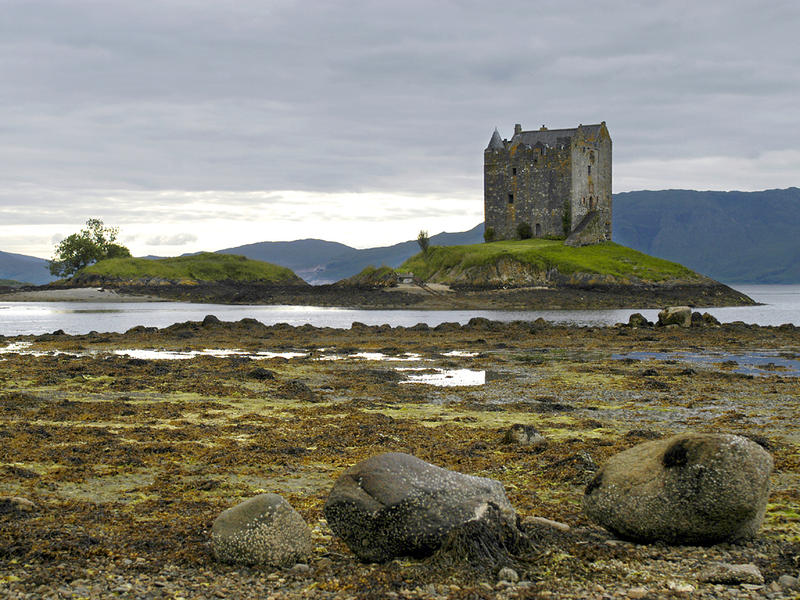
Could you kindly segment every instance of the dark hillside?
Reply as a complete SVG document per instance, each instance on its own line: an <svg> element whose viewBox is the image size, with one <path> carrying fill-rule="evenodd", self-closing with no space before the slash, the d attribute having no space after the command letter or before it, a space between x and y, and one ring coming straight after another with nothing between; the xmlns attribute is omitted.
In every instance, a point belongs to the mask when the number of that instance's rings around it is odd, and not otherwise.
<svg viewBox="0 0 800 600"><path fill-rule="evenodd" d="M800 283L800 188L756 192L725 192L676 190L628 192L614 195L613 238L615 242L649 254L677 262L718 280L734 283Z"/></svg>
<svg viewBox="0 0 800 600"><path fill-rule="evenodd" d="M57 279L50 275L48 268L48 261L40 258L24 255L5 252L0 251L0 279L8 279L25 282L39 285L48 283Z"/></svg>

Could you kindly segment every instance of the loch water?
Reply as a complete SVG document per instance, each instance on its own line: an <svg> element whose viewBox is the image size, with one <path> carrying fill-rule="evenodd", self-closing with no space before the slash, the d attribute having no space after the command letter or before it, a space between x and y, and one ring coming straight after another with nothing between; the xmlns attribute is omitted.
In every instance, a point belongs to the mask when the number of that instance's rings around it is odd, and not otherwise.
<svg viewBox="0 0 800 600"><path fill-rule="evenodd" d="M631 314L638 311L650 320L657 320L657 310L632 308L609 310L529 310L517 311L495 310L373 310L301 306L229 305L164 302L121 303L61 302L0 302L0 336L35 335L61 330L69 334L84 334L90 332L122 332L139 325L162 328L178 322L199 321L211 313L223 321L235 321L245 318L253 318L267 325L283 323L297 326L307 324L321 327L348 328L356 321L370 325L411 326L421 322L434 327L443 322L465 323L475 316L501 321L545 319L550 322L580 326L605 326L627 321ZM775 326L788 323L800 326L800 285L735 285L736 289L746 294L761 304L757 306L713 308L696 307L698 311L708 312L722 322L742 321L751 324Z"/></svg>

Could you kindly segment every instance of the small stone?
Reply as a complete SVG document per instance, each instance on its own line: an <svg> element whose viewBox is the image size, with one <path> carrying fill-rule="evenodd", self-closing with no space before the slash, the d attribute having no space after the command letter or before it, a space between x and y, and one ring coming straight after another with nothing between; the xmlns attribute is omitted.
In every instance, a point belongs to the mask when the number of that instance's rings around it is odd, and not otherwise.
<svg viewBox="0 0 800 600"><path fill-rule="evenodd" d="M497 574L498 581L504 581L512 583L519 581L519 576L517 572L513 569L509 567L503 567Z"/></svg>
<svg viewBox="0 0 800 600"><path fill-rule="evenodd" d="M641 313L633 313L629 318L628 327L633 327L635 328L652 326L652 323L647 320Z"/></svg>
<svg viewBox="0 0 800 600"><path fill-rule="evenodd" d="M511 426L505 433L503 439L503 443L542 449L546 447L547 441L541 433L536 428L531 425L520 424L518 423Z"/></svg>
<svg viewBox="0 0 800 600"><path fill-rule="evenodd" d="M693 585L686 583L671 580L667 582L667 587L672 591L681 594L687 594L691 593L696 589Z"/></svg>
<svg viewBox="0 0 800 600"><path fill-rule="evenodd" d="M0 496L0 514L17 512L26 513L37 511L37 506L32 502L26 498L10 496Z"/></svg>
<svg viewBox="0 0 800 600"><path fill-rule="evenodd" d="M293 566L291 570L296 573L304 574L309 572L310 568L308 564L302 563L298 563Z"/></svg>
<svg viewBox="0 0 800 600"><path fill-rule="evenodd" d="M647 596L648 592L647 588L639 587L631 588L627 591L627 597L635 599L641 599Z"/></svg>
<svg viewBox="0 0 800 600"><path fill-rule="evenodd" d="M522 523L525 528L552 529L563 532L566 532L570 530L570 525L542 517L534 516L530 516L523 519Z"/></svg>
<svg viewBox="0 0 800 600"><path fill-rule="evenodd" d="M743 564L718 563L703 570L698 577L699 581L709 583L716 583L732 585L739 584L764 584L764 579L757 566L751 563Z"/></svg>
<svg viewBox="0 0 800 600"><path fill-rule="evenodd" d="M782 590L795 590L800 589L800 580L796 577L789 575L784 574L779 577L777 581L780 586Z"/></svg>

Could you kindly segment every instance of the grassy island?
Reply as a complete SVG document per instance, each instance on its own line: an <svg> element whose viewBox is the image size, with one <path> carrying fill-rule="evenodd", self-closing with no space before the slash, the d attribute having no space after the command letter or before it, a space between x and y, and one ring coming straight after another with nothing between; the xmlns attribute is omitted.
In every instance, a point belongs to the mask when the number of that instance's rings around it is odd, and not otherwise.
<svg viewBox="0 0 800 600"><path fill-rule="evenodd" d="M287 268L270 263L249 259L243 256L204 252L196 255L157 259L131 258L117 258L104 260L83 269L76 275L76 279L100 278L114 280L134 280L155 278L181 282L200 281L212 282L220 281L287 283L297 283L302 282L293 271Z"/></svg>
<svg viewBox="0 0 800 600"><path fill-rule="evenodd" d="M609 277L618 280L661 282L671 280L698 281L704 277L679 264L651 256L612 242L580 247L565 246L561 240L529 239L459 246L432 246L426 254L420 253L407 260L398 270L410 271L423 280L442 283L452 283L469 278L470 272L479 272L488 267L495 267L504 262L524 265L530 272L547 273L556 270L564 277L580 273Z"/></svg>

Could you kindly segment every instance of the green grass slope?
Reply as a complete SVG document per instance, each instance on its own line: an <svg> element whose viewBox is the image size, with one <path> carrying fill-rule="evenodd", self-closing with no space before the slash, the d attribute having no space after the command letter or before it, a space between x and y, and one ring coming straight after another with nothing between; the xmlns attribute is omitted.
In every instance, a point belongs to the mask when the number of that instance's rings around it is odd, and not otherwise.
<svg viewBox="0 0 800 600"><path fill-rule="evenodd" d="M250 259L242 256L204 252L196 255L151 260L138 258L118 258L104 260L83 269L76 276L77 280L94 277L92 276L120 280L129 280L157 278L175 281L202 281L211 282L218 281L263 282L291 284L305 284L291 269L269 263Z"/></svg>
<svg viewBox="0 0 800 600"><path fill-rule="evenodd" d="M591 274L622 281L636 281L661 282L670 280L699 281L704 277L679 264L653 257L624 246L611 242L575 248L566 246L559 240L530 239L448 247L431 247L427 255L420 253L407 260L398 270L412 272L423 280L444 283L464 282L464 274L479 272L484 268L493 268L500 264L522 265L532 272L546 273L556 269L561 276L580 274Z"/></svg>
<svg viewBox="0 0 800 600"><path fill-rule="evenodd" d="M0 279L0 286L7 287L20 287L27 286L32 284L11 279Z"/></svg>

